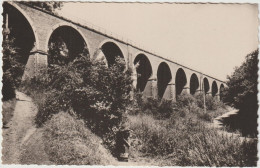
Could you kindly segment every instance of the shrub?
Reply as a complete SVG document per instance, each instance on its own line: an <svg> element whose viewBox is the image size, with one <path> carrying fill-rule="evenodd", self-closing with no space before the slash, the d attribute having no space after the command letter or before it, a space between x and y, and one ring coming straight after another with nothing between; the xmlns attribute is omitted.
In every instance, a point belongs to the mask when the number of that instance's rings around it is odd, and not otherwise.
<svg viewBox="0 0 260 168"><path fill-rule="evenodd" d="M45 150L49 156L50 160L56 164L77 165L108 165L115 161L114 159L104 147L102 147L101 142L102 140L91 132L90 130L86 128L83 120L76 119L76 117L64 112L60 112L54 115L51 119L46 122L44 126L44 132L43 136L45 144Z"/></svg>
<svg viewBox="0 0 260 168"><path fill-rule="evenodd" d="M177 102L176 102L179 107L188 107L192 105L195 101L195 99L191 94L185 93L180 94L182 95L178 95L178 97Z"/></svg>
<svg viewBox="0 0 260 168"><path fill-rule="evenodd" d="M212 97L211 95L206 95L205 99L206 105L207 110L217 110L219 108L225 108L225 106L223 102L218 100L216 97ZM200 93L195 95L196 103L198 106L199 107L203 109L204 109L204 102L203 93Z"/></svg>
<svg viewBox="0 0 260 168"><path fill-rule="evenodd" d="M208 113L207 113L202 112L198 114L198 118L199 118L205 121L211 122L213 119L213 117Z"/></svg>

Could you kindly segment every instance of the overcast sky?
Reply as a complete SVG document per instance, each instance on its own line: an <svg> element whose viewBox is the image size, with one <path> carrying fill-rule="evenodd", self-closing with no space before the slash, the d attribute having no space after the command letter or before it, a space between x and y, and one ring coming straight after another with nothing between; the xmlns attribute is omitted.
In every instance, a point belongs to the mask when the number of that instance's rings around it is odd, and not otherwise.
<svg viewBox="0 0 260 168"><path fill-rule="evenodd" d="M165 57L222 80L226 80L226 76L232 73L235 66L239 66L244 60L246 55L254 50L258 47L258 6L247 4L164 4L154 3L150 4L138 3L79 3L71 2L65 4L59 13L66 17L77 17L116 33L146 47L144 49L156 51L160 55Z"/></svg>

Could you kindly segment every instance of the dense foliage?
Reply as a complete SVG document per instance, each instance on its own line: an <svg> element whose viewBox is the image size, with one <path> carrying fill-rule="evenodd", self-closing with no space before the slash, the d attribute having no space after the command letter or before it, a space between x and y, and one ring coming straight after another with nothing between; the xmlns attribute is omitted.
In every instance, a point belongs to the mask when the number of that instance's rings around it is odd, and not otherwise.
<svg viewBox="0 0 260 168"><path fill-rule="evenodd" d="M177 114L181 116L184 116L191 111L195 111L199 114L204 117L207 116L207 120L211 121L213 118L209 116L209 114L208 113L204 113L203 94L199 93L194 96L189 94L184 93L182 94L178 97L178 101L167 100L163 99L162 100L154 98L149 97L149 98L144 99L139 95L141 94L137 92L135 95L131 110L130 110L133 115L144 113L150 115L151 115L157 119L166 119L175 114ZM206 108L208 112L217 110L218 109L225 109L225 107L224 103L218 100L217 97L213 97L207 94L206 99Z"/></svg>
<svg viewBox="0 0 260 168"><path fill-rule="evenodd" d="M22 3L26 3L30 5L38 7L49 12L54 13L55 11L55 9L59 9L63 6L63 2L57 1L45 1L47 2L39 1L30 1L28 2L24 2Z"/></svg>
<svg viewBox="0 0 260 168"><path fill-rule="evenodd" d="M257 50L246 56L246 60L240 67L236 67L234 73L230 76L226 77L228 78L227 84L228 88L226 91L225 97L225 101L236 108L241 109L248 108L252 108L252 110L256 110L258 106L257 105L257 83L258 74L257 76L258 68L258 50Z"/></svg>
<svg viewBox="0 0 260 168"><path fill-rule="evenodd" d="M3 64L3 79L2 77L3 86L2 90L3 98L4 101L7 100L11 99L15 97L15 88L20 84L22 75L23 75L23 71L24 67L22 63L21 65L21 56L18 54L17 49L14 45L14 39L9 37L8 39L8 35L7 31L3 31L3 41L2 45L3 49L3 58L2 56Z"/></svg>
<svg viewBox="0 0 260 168"><path fill-rule="evenodd" d="M258 107L257 94L258 92L257 87L258 81L257 83L258 76L257 71L258 73L258 50L255 51L246 56L246 60L245 61L240 67L236 67L234 73L230 76L228 76L227 87L227 88L224 93L224 101L228 103L230 105L238 109L239 109L239 114L241 121L239 121L241 126L242 124L246 125L244 126L248 128L248 131L254 133L252 134L256 134L257 130L257 115Z"/></svg>

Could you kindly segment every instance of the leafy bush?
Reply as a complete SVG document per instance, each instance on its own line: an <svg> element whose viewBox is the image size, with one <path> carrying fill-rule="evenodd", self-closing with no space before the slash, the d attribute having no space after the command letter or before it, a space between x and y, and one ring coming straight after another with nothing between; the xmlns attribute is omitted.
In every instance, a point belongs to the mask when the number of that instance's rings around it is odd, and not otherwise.
<svg viewBox="0 0 260 168"><path fill-rule="evenodd" d="M83 120L76 119L75 115L71 117L70 113L60 112L54 115L51 119L46 122L44 126L44 132L43 136L45 144L45 151L48 153L50 160L56 164L63 165L63 164L70 165L108 165L115 161L111 155L101 144L102 140L91 132L90 130L86 128Z"/></svg>
<svg viewBox="0 0 260 168"><path fill-rule="evenodd" d="M211 95L206 95L205 99L206 105L207 110L217 110L219 108L225 108L225 106L223 102L218 100L216 97L212 97ZM203 109L204 107L204 102L203 93L200 93L195 95L196 103L198 106L199 107Z"/></svg>
<svg viewBox="0 0 260 168"><path fill-rule="evenodd" d="M169 118L171 115L173 111L173 102L170 100L166 100L164 99L162 100L150 97L143 99L138 101L136 106L135 110L139 112L135 112L134 114L142 114L142 113L146 114L150 114L159 119L159 118L163 119L164 118Z"/></svg>
<svg viewBox="0 0 260 168"><path fill-rule="evenodd" d="M139 100L135 102L135 112L131 112L131 114L146 114L151 115L157 119L166 119L171 118L173 123L175 119L175 118L184 117L189 113L193 113L197 115L201 119L205 121L212 121L213 118L218 116L222 114L225 108L225 105L212 96L207 95L206 99L207 113L204 112L203 107L203 94L197 94L195 97L192 95L184 93L178 96L178 101L174 102L169 100L160 100L153 98L147 98L144 100Z"/></svg>
<svg viewBox="0 0 260 168"><path fill-rule="evenodd" d="M213 117L208 113L207 113L201 112L203 113L199 113L198 116L199 118L205 121L211 122L213 119Z"/></svg>
<svg viewBox="0 0 260 168"><path fill-rule="evenodd" d="M195 97L194 99L193 95L186 93L182 93L184 94L178 95L178 99L176 103L177 103L178 107L182 108L183 107L188 107L195 103Z"/></svg>

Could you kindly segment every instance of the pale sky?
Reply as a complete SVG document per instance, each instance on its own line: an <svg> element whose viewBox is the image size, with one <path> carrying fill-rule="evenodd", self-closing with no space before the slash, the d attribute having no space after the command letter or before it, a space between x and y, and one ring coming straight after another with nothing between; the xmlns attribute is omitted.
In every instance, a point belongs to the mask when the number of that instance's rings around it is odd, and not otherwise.
<svg viewBox="0 0 260 168"><path fill-rule="evenodd" d="M194 69L222 80L226 80L226 76L232 73L235 66L239 66L245 60L245 56L254 50L258 48L258 6L247 4L164 4L154 3L150 4L140 3L80 3L70 2L65 4L59 14L68 18L73 17L74 21L76 17L111 31L144 46L148 50L156 51L160 56L165 57Z"/></svg>

